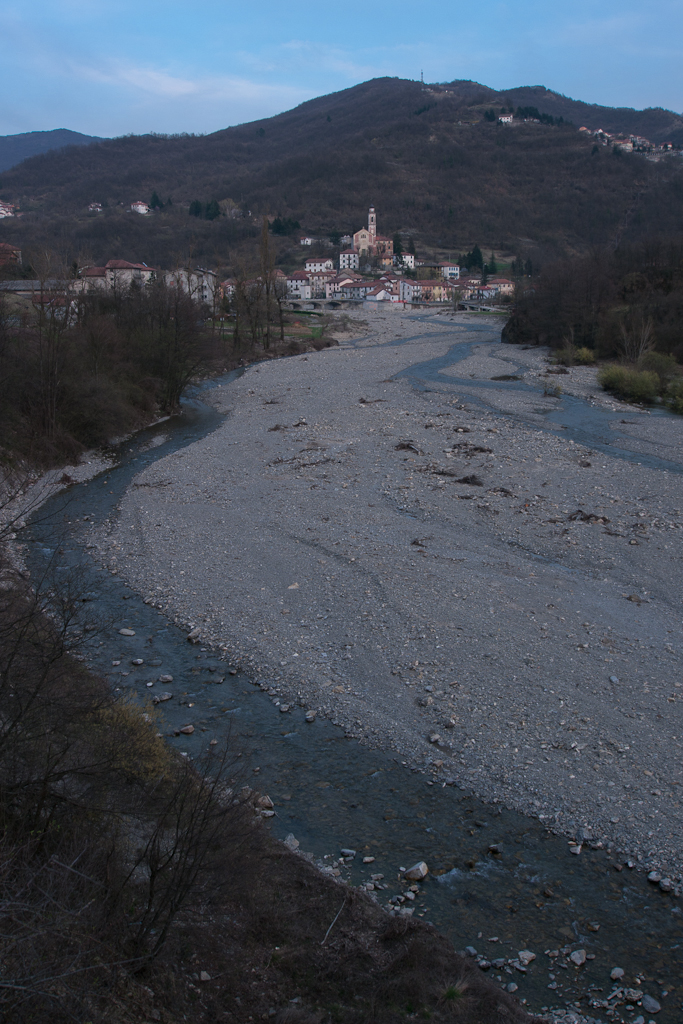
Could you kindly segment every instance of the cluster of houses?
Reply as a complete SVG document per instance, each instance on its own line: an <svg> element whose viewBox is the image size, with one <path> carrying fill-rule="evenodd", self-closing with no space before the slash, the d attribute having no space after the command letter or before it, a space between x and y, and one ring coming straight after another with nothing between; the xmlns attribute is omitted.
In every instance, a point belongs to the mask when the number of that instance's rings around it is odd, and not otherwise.
<svg viewBox="0 0 683 1024"><path fill-rule="evenodd" d="M8 203L4 201L0 201L0 219L2 219L15 216L15 208L13 204Z"/></svg>
<svg viewBox="0 0 683 1024"><path fill-rule="evenodd" d="M638 152L656 156L672 152L675 148L672 142L656 144L643 137L637 135L623 136L616 135L606 132L601 129L592 129L582 126L578 130L585 135L593 136L598 143L605 146L612 146L626 152Z"/></svg>

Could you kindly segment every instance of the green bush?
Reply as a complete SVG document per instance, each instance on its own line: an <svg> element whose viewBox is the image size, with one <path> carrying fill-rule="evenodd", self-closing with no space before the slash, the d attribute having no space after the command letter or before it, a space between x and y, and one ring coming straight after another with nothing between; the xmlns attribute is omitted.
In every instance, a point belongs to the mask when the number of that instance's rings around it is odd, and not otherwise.
<svg viewBox="0 0 683 1024"><path fill-rule="evenodd" d="M680 375L680 368L676 359L672 356L653 351L645 354L640 360L638 365L639 369L656 373L660 379L662 389L666 388L674 379Z"/></svg>
<svg viewBox="0 0 683 1024"><path fill-rule="evenodd" d="M673 412L683 416L683 381L679 380L669 385L668 389L665 395L665 405Z"/></svg>
<svg viewBox="0 0 683 1024"><path fill-rule="evenodd" d="M575 347L574 345L565 343L564 347L555 352L553 358L554 363L566 366L581 365L592 365L595 361L595 355L593 351L586 347Z"/></svg>
<svg viewBox="0 0 683 1024"><path fill-rule="evenodd" d="M635 370L616 365L608 365L598 373L598 381L604 390L611 392L623 400L639 403L647 403L653 401L661 390L660 380L656 372Z"/></svg>

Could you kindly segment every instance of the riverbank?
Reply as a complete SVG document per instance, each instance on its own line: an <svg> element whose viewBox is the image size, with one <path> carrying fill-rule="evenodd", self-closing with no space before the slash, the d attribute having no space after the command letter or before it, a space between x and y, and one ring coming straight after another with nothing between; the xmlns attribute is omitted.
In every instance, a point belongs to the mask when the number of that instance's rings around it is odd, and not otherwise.
<svg viewBox="0 0 683 1024"><path fill-rule="evenodd" d="M250 671L280 706L297 704L334 720L368 744L390 748L437 779L452 779L485 798L522 810L580 843L611 844L642 865L667 870L677 886L681 871L680 754L683 729L680 677L680 575L671 571L681 557L682 476L587 448L542 429L559 399L522 383L491 388L490 377L519 376L537 381L539 351L491 344L471 331L467 316L409 318L392 311L362 311L366 327L356 343L248 369L239 381L205 394L227 418L208 438L155 464L136 478L114 523L93 535L106 562L166 612ZM630 414L631 447L674 461L683 449L680 421ZM416 391L406 371L443 356L455 341L473 342L466 362L442 369L443 382Z"/></svg>

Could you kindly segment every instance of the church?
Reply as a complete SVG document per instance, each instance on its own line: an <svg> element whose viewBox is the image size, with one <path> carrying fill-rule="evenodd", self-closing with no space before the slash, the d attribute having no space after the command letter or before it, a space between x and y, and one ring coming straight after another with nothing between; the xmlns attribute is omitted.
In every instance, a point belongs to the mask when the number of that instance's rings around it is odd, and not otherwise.
<svg viewBox="0 0 683 1024"><path fill-rule="evenodd" d="M393 256L393 240L377 234L376 215L374 206L370 206L368 217L368 227L361 229L353 235L353 249L361 256Z"/></svg>

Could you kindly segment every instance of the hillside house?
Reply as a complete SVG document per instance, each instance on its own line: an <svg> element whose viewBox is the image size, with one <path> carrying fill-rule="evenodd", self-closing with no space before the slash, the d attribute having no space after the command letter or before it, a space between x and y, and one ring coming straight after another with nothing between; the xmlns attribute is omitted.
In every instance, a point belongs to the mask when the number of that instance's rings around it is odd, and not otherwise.
<svg viewBox="0 0 683 1024"><path fill-rule="evenodd" d="M141 215L145 215L149 214L150 210L149 205L142 201L136 201L131 204L131 211Z"/></svg>
<svg viewBox="0 0 683 1024"><path fill-rule="evenodd" d="M340 252L339 263L339 270L358 270L360 263L360 254L354 249L348 249Z"/></svg>
<svg viewBox="0 0 683 1024"><path fill-rule="evenodd" d="M0 219L2 219L15 216L15 209L14 205L0 200Z"/></svg>
<svg viewBox="0 0 683 1024"><path fill-rule="evenodd" d="M314 237L306 235L307 236L301 236L299 240L302 246L311 246L317 241Z"/></svg>
<svg viewBox="0 0 683 1024"><path fill-rule="evenodd" d="M168 287L176 288L188 295L196 302L213 306L221 293L216 274L212 271L198 268L194 270L186 269L179 269L163 273L162 277Z"/></svg>
<svg viewBox="0 0 683 1024"><path fill-rule="evenodd" d="M416 264L416 259L415 254L411 253L403 253L398 257L398 261L405 267L412 269L414 269Z"/></svg>
<svg viewBox="0 0 683 1024"><path fill-rule="evenodd" d="M286 278L288 297L292 299L309 300L312 298L312 287L309 279L309 275L301 271L293 273Z"/></svg>
<svg viewBox="0 0 683 1024"><path fill-rule="evenodd" d="M327 258L315 258L311 257L306 260L305 265L306 272L311 273L318 273L326 271L331 271L335 268L332 259Z"/></svg>
<svg viewBox="0 0 683 1024"><path fill-rule="evenodd" d="M438 264L442 277L448 280L458 280L460 276L460 269L459 265L449 262L443 262Z"/></svg>
<svg viewBox="0 0 683 1024"><path fill-rule="evenodd" d="M143 263L135 264L122 260L110 260L102 267L89 267L82 270L79 278L80 288L75 289L82 291L125 291L134 285L138 287L143 287L156 279L157 270Z"/></svg>
<svg viewBox="0 0 683 1024"><path fill-rule="evenodd" d="M505 115L500 115L498 118L499 123L506 124L512 124L514 121L514 116L511 114L507 114Z"/></svg>
<svg viewBox="0 0 683 1024"><path fill-rule="evenodd" d="M0 266L9 264L20 265L22 264L22 253L20 249L8 243L0 243Z"/></svg>
<svg viewBox="0 0 683 1024"><path fill-rule="evenodd" d="M101 203L97 202L93 202L88 205L88 213L101 213L103 209Z"/></svg>

